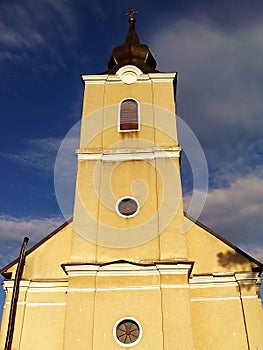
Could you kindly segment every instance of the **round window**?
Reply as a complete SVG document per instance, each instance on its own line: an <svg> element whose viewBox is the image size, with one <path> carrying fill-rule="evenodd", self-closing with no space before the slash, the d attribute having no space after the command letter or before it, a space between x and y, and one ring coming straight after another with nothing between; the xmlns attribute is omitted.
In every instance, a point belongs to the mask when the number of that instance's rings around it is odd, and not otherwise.
<svg viewBox="0 0 263 350"><path fill-rule="evenodd" d="M115 325L114 328L114 337L117 343L122 346L126 347L130 347L135 345L140 341L142 334L141 328L138 322L132 318L127 318L119 320Z"/></svg>
<svg viewBox="0 0 263 350"><path fill-rule="evenodd" d="M138 213L139 209L139 204L135 198L129 197L123 197L118 200L116 204L116 209L119 215L123 217L131 217L135 216Z"/></svg>

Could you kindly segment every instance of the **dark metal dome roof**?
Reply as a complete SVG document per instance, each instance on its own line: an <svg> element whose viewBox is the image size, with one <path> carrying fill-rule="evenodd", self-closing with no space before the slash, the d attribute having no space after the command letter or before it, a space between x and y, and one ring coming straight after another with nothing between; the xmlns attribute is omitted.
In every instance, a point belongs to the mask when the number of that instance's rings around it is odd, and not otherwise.
<svg viewBox="0 0 263 350"><path fill-rule="evenodd" d="M108 63L108 69L107 73L114 74L120 67L131 64L138 67L144 73L156 72L155 68L157 64L147 45L141 44L137 33L135 29L135 20L134 16L135 12L131 10L128 15L129 15L129 20L130 26L124 43L121 45L113 48L111 57Z"/></svg>

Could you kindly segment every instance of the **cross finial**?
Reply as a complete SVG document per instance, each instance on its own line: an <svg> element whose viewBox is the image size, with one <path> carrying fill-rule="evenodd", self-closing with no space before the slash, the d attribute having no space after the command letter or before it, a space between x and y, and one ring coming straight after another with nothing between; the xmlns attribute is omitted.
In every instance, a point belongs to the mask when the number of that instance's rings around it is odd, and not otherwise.
<svg viewBox="0 0 263 350"><path fill-rule="evenodd" d="M129 21L130 23L134 23L135 21L135 15L139 13L139 12L133 9L132 9L127 13L126 14L128 17L129 15Z"/></svg>

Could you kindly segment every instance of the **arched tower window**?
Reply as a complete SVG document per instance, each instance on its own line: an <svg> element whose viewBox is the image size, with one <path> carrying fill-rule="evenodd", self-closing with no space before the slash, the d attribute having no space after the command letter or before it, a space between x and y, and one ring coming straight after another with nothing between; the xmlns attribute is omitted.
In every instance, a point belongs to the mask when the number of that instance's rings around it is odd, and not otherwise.
<svg viewBox="0 0 263 350"><path fill-rule="evenodd" d="M138 131L139 129L139 105L137 101L133 99L129 98L124 100L120 103L119 110L119 121L118 130L121 131Z"/></svg>

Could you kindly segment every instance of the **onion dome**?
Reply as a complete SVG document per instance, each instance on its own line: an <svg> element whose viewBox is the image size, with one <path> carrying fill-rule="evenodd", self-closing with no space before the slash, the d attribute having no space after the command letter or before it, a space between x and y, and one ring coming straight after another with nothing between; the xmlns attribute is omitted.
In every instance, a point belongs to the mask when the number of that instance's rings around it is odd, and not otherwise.
<svg viewBox="0 0 263 350"><path fill-rule="evenodd" d="M156 72L155 68L157 64L147 45L141 44L137 33L135 27L135 19L134 15L139 12L132 10L127 14L129 17L129 21L130 25L124 44L117 46L113 48L111 57L108 63L108 69L107 73L112 74L116 73L119 68L126 65L133 65L138 67L143 73L147 73Z"/></svg>

